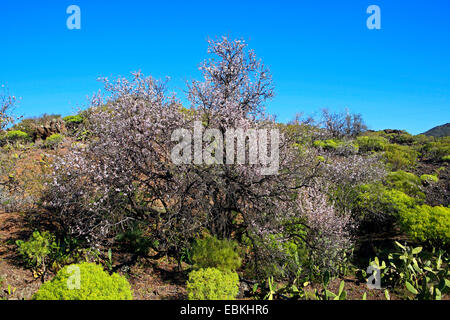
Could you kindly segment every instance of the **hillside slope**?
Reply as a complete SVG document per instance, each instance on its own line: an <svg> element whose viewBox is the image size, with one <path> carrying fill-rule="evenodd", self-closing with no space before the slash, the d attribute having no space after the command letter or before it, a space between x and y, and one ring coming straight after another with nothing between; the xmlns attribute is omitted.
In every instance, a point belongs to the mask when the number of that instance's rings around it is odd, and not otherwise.
<svg viewBox="0 0 450 320"><path fill-rule="evenodd" d="M429 130L422 134L429 136L437 137L441 137L450 136L450 123L446 123L446 124L438 126L435 127Z"/></svg>

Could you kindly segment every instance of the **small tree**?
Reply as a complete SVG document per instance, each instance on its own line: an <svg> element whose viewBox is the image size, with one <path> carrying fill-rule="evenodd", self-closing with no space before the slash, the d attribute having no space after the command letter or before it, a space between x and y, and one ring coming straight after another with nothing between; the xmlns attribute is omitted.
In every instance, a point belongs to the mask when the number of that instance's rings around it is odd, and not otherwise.
<svg viewBox="0 0 450 320"><path fill-rule="evenodd" d="M353 114L348 112L342 113L331 113L329 110L325 109L322 112L322 118L321 122L325 129L335 138L351 137L355 137L368 129L364 122L360 114Z"/></svg>
<svg viewBox="0 0 450 320"><path fill-rule="evenodd" d="M12 114L12 112L16 104L16 97L10 95L6 93L2 94L0 94L0 131L6 129L9 125L13 124L16 119L15 118ZM1 87L4 88L4 86Z"/></svg>
<svg viewBox="0 0 450 320"><path fill-rule="evenodd" d="M188 97L191 104L191 109L183 108L174 96L166 95L166 83L135 73L133 79L104 80L106 97L99 95L94 97L87 119L91 140L88 146L81 148L74 147L66 157L55 164L56 173L45 201L72 235L85 238L93 244L110 239L119 227L135 221L145 220L153 229L151 233L158 240L160 253L173 252L178 254L204 229L219 239L247 236L252 244L252 258L257 266L274 261L273 257L281 255L276 250L268 248L267 239L274 235L282 235L280 242L294 238L308 243L310 250L324 250L322 246L316 247L314 243L319 236L330 237L327 242L347 246L348 242L336 238L349 237L345 230L337 232L335 228L344 229L348 221L334 210L325 193L329 184L337 183L355 185L378 178L380 174L374 167L374 162L358 155L348 160L341 158L335 161L317 161L321 151L298 143L306 140L308 133L278 124L265 111L264 104L273 94L273 87L269 71L242 40L221 39L211 42L208 51L213 57L201 64L202 80L188 83ZM266 175L262 173L263 163L203 164L174 164L171 159L171 152L177 143L171 139L171 133L180 128L192 129L196 120L200 121L206 129L215 129L224 134L229 128L280 130L278 174ZM310 236L303 237L291 232L293 225L308 226ZM308 212L303 209L305 196L309 202ZM249 144L245 144L247 156L251 152ZM209 145L207 141L201 141L203 149ZM224 155L227 147L226 142L223 146Z"/></svg>

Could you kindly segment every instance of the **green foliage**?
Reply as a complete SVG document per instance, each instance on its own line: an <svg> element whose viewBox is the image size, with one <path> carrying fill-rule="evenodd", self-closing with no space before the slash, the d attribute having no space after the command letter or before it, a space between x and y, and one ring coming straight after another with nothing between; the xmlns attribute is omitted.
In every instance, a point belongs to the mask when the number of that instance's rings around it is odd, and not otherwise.
<svg viewBox="0 0 450 320"><path fill-rule="evenodd" d="M441 206L432 207L427 205L423 205L399 211L401 227L413 240L423 242L429 242L438 245L446 245L450 243L450 208Z"/></svg>
<svg viewBox="0 0 450 320"><path fill-rule="evenodd" d="M266 279L269 277L293 279L300 275L299 273L303 271L307 272L310 271L310 267L313 262L307 249L305 241L302 239L306 238L306 228L297 221L293 220L289 220L285 223L286 227L284 233L268 235L262 238L258 238L251 234L242 237L242 244L246 246L249 251L252 251L253 245L266 248L267 252L272 252L271 259L258 259L257 266L253 258L246 263L244 272L249 277L253 277L258 273L259 280Z"/></svg>
<svg viewBox="0 0 450 320"><path fill-rule="evenodd" d="M151 247L157 247L158 243L152 240L149 236L145 234L143 225L135 224L128 229L124 232L117 235L116 240L118 241L121 248L129 252L136 253L134 254L146 256L148 253Z"/></svg>
<svg viewBox="0 0 450 320"><path fill-rule="evenodd" d="M405 144L409 145L413 144L416 140L415 137L404 130L397 130L387 129L382 131L376 132L376 134L388 139L389 143L396 144Z"/></svg>
<svg viewBox="0 0 450 320"><path fill-rule="evenodd" d="M10 131L7 131L2 138L3 141L11 143L22 142L22 143L31 142L31 139L29 135L25 132L18 130L14 130Z"/></svg>
<svg viewBox="0 0 450 320"><path fill-rule="evenodd" d="M82 263L80 264L67 266L60 270L52 281L44 283L33 297L33 300L132 300L132 295L131 286L125 278L115 273L111 275L104 271L100 265L89 263Z"/></svg>
<svg viewBox="0 0 450 320"><path fill-rule="evenodd" d="M445 155L447 156L444 156L440 159L445 162L450 162L450 155Z"/></svg>
<svg viewBox="0 0 450 320"><path fill-rule="evenodd" d="M446 123L446 124L438 126L435 127L431 129L424 133L425 135L437 137L443 137L450 136L450 123Z"/></svg>
<svg viewBox="0 0 450 320"><path fill-rule="evenodd" d="M381 260L377 257L369 263L380 270L382 284L393 286L403 285L412 294L414 299L423 300L440 300L443 294L449 292L450 286L450 282L448 279L450 275L448 257L442 252L436 253L434 248L432 252L425 252L422 247L418 247L414 248L395 242L397 250L388 254L386 262Z"/></svg>
<svg viewBox="0 0 450 320"><path fill-rule="evenodd" d="M388 189L380 184L369 184L359 187L360 192L355 203L355 211L361 213L361 215L387 215L398 216L398 213L413 207L422 202L420 200L409 196L403 192L395 189Z"/></svg>
<svg viewBox="0 0 450 320"><path fill-rule="evenodd" d="M404 132L396 135L392 135L391 140L392 143L403 144L407 144L409 145L415 142L414 136L406 132Z"/></svg>
<svg viewBox="0 0 450 320"><path fill-rule="evenodd" d="M79 124L83 122L84 120L83 116L79 114L77 115L73 115L67 116L63 118L64 122L66 122L66 124Z"/></svg>
<svg viewBox="0 0 450 320"><path fill-rule="evenodd" d="M236 272L228 271L223 271L216 268L206 268L192 271L189 275L189 279L187 283L188 300L234 300L239 292L239 278Z"/></svg>
<svg viewBox="0 0 450 320"><path fill-rule="evenodd" d="M37 128L41 126L47 125L52 121L60 119L62 117L59 115L51 115L45 114L39 117L29 118L24 119L19 123L18 123L13 126L13 130L18 130L22 131L26 133L31 137L34 137L37 133Z"/></svg>
<svg viewBox="0 0 450 320"><path fill-rule="evenodd" d="M18 248L18 250L27 266L36 271L41 271L45 272L46 268L49 267L53 270L57 270L61 268L61 266L78 261L80 258L80 253L78 249L77 250L78 244L74 239L65 238L61 241L57 240L54 235L46 231L43 232L35 231L28 241L24 241L20 240L16 241Z"/></svg>
<svg viewBox="0 0 450 320"><path fill-rule="evenodd" d="M422 191L422 179L411 173L400 170L393 172L389 173L386 179L386 182L389 187L401 191L410 196L420 199L424 199L425 195Z"/></svg>
<svg viewBox="0 0 450 320"><path fill-rule="evenodd" d="M435 175L424 174L420 176L420 178L422 182L422 184L427 185L434 183L437 183L439 180L437 176Z"/></svg>
<svg viewBox="0 0 450 320"><path fill-rule="evenodd" d="M198 269L203 268L215 268L226 271L234 271L240 267L242 262L238 252L237 251L238 247L236 242L229 240L220 240L215 237L207 237L203 239L197 240L193 247L192 254L192 260L194 263L194 268Z"/></svg>
<svg viewBox="0 0 450 320"><path fill-rule="evenodd" d="M331 279L331 276L329 272L325 272L323 275L322 282L322 289L320 293L316 288L315 293L315 295L317 300L346 300L347 294L348 293L344 290L345 284L346 283L342 280L339 287L338 291L336 294L329 290L328 287L329 284Z"/></svg>
<svg viewBox="0 0 450 320"><path fill-rule="evenodd" d="M426 160L436 161L434 162L447 161L443 158L450 155L450 137L445 137L443 138L436 138L436 140L424 144L419 147L419 150L422 154L422 158Z"/></svg>
<svg viewBox="0 0 450 320"><path fill-rule="evenodd" d="M44 143L44 146L47 148L55 148L64 140L64 136L60 134L56 133L57 134L53 134L46 139Z"/></svg>
<svg viewBox="0 0 450 320"><path fill-rule="evenodd" d="M371 214L376 216L387 215L394 217L399 223L403 231L413 240L423 242L428 242L438 245L445 245L449 243L450 235L450 208L442 207L432 207L423 204L417 183L421 183L421 179L409 173L401 172L394 172L388 177L390 186L397 187L394 189L387 189L378 184L366 185L362 186L356 202L354 211L364 214ZM405 193L406 192L416 196L413 197Z"/></svg>
<svg viewBox="0 0 450 320"><path fill-rule="evenodd" d="M39 231L35 231L28 241L24 241L20 240L16 241L17 247L18 245L18 250L29 267L38 269L42 267L45 269L46 260L51 253L58 248L55 238L51 233L45 231L41 233Z"/></svg>
<svg viewBox="0 0 450 320"><path fill-rule="evenodd" d="M384 159L385 157L386 162L391 169L395 171L400 170L408 169L414 167L416 163L418 155L417 151L416 151L411 147L402 145L394 144L390 144L385 146Z"/></svg>
<svg viewBox="0 0 450 320"><path fill-rule="evenodd" d="M388 140L380 136L370 135L372 136L363 136L357 137L356 141L359 147L360 152L376 152L383 151L388 143Z"/></svg>
<svg viewBox="0 0 450 320"><path fill-rule="evenodd" d="M324 149L327 150L333 150L337 148L339 146L340 142L336 140L330 139L326 140L317 140L313 142L313 144L315 147L319 147Z"/></svg>

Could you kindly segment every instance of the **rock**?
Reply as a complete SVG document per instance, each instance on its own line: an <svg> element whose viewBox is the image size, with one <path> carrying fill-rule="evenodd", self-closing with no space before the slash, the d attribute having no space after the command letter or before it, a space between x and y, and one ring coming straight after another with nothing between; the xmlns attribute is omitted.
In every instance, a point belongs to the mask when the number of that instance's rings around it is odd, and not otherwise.
<svg viewBox="0 0 450 320"><path fill-rule="evenodd" d="M65 134L67 131L64 121L61 119L52 119L48 124L42 125L38 127L36 127L36 131L34 137L33 136L33 141L40 140L45 140L49 137L54 134Z"/></svg>

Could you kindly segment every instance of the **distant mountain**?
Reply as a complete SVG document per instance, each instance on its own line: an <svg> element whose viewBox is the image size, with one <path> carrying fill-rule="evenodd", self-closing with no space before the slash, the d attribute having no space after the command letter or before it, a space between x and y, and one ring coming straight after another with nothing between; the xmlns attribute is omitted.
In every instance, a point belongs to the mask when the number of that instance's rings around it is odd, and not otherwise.
<svg viewBox="0 0 450 320"><path fill-rule="evenodd" d="M446 124L438 126L435 127L423 133L425 135L437 137L441 137L450 136L450 123L446 123Z"/></svg>

